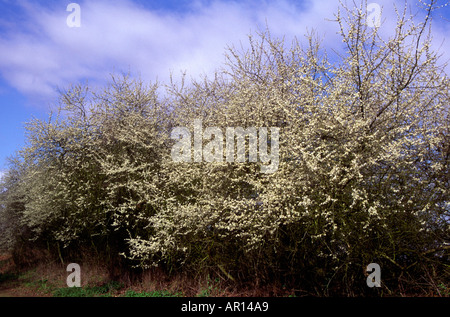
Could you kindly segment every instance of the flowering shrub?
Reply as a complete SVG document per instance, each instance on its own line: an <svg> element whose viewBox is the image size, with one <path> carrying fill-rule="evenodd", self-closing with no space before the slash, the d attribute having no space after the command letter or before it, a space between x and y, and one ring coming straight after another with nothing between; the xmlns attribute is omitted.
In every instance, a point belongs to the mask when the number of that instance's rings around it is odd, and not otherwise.
<svg viewBox="0 0 450 317"><path fill-rule="evenodd" d="M80 245L104 246L127 261L128 265L146 268L153 265L199 270L214 267L231 279L267 281L274 278L300 284L312 292L327 294L332 287L348 294L356 293L364 285L363 270L368 263L377 262L383 267L383 282L391 288L402 274L436 274L431 277L448 284L449 272L443 263L448 260L449 220L449 79L431 48L431 38L425 34L430 17L418 26L400 15L399 27L391 38L383 39L378 29L364 26L364 13L348 10L348 18L336 16L347 51L333 65L327 58L313 34L308 35L309 45L306 49L295 41L288 49L283 41L271 38L267 30L256 39L250 36L248 51L228 50L226 67L213 77L187 85L168 84L165 96L158 96L158 84L145 87L139 80L115 79L101 93L79 85L62 94L58 114L47 121L33 120L27 126L29 144L20 151L4 181L1 216L4 221L4 244L12 247L19 236L60 244L68 248ZM172 160L171 150L175 143L170 134L177 127L186 127L193 134L194 124L199 117L205 126L219 127L223 132L228 127L279 127L279 166L275 173L260 173L261 162L242 162L222 160L218 162L181 162Z"/></svg>

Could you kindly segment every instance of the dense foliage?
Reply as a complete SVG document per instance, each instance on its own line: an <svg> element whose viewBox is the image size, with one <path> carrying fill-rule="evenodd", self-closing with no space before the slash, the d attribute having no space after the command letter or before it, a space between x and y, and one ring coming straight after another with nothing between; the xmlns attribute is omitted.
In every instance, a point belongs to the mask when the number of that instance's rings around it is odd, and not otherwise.
<svg viewBox="0 0 450 317"><path fill-rule="evenodd" d="M379 263L382 269L382 291L386 293L439 291L438 285L449 286L450 188L449 79L431 48L431 39L428 33L431 15L418 25L400 14L395 34L385 40L376 28L367 27L363 10L347 10L347 16L336 15L346 51L332 64L312 33L305 49L295 40L289 48L283 40L273 39L268 31L249 37L249 49L242 51L229 48L226 65L211 78L166 86L166 92L160 96L160 84L145 85L139 80L115 76L103 91L94 91L89 86L77 85L61 94L58 110L47 121L33 120L27 124L28 143L11 161L10 169L3 179L0 208L2 246L18 251L26 243L51 248L58 246L59 256L68 257L81 248L105 256L111 265L146 268L156 265L175 271L212 272L235 282L254 282L258 285L275 281L317 295L343 294L350 295L381 291L366 287L365 268L371 262ZM279 163L276 173L261 173L260 162L175 162L170 154L175 141L170 135L175 127L187 127L192 132L195 119L201 119L204 127L219 127L224 135L227 127L279 127ZM268 149L275 141L269 132ZM204 135L203 146L209 144Z"/></svg>

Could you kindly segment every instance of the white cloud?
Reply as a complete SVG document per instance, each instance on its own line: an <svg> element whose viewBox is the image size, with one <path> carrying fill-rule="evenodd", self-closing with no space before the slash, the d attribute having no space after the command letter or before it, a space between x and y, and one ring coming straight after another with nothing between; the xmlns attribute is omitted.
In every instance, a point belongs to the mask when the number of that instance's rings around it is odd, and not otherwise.
<svg viewBox="0 0 450 317"><path fill-rule="evenodd" d="M190 75L195 76L201 73L209 73L222 64L224 50L227 45L241 41L246 41L246 35L258 28L264 28L266 21L277 36L285 34L289 37L304 34L307 13L299 7L284 1L242 3L217 1L210 4L197 3L194 9L184 14L146 10L132 2L124 1L115 2L113 6L110 1L81 2L81 28L69 28L66 24L67 11L43 9L27 2L24 8L30 15L25 27L16 29L10 36L0 40L0 65L1 73L9 83L23 93L28 94L51 95L57 85L64 86L71 82L86 78L101 80L107 77L107 73L123 70L141 74L144 79L153 80L157 78L163 81L167 80L171 71L187 70Z"/></svg>
<svg viewBox="0 0 450 317"><path fill-rule="evenodd" d="M57 86L64 87L71 83L86 79L102 82L111 72L130 71L134 74L139 73L143 79L153 81L157 78L163 82L167 81L171 70L177 75L180 70L187 70L188 74L195 77L201 73L210 73L222 64L225 46L241 41L245 43L247 34L261 28L265 28L266 21L273 36L286 36L287 40L295 36L301 40L307 29L317 28L327 46L342 45L337 35L337 24L325 19L332 19L338 3L325 0L295 2L286 0L238 2L213 1L208 4L201 1L194 2L192 9L184 13L164 11L152 11L129 1L110 1L102 0L81 2L81 28L69 28L66 24L66 18L70 13L65 11L65 7L54 9L43 8L29 2L24 2L23 7L29 18L25 24L13 28L0 42L0 71L2 76L14 87L24 94L53 97ZM393 10L386 10L387 17L393 14ZM438 30L441 38L445 30ZM392 23L392 19L387 19L387 24Z"/></svg>

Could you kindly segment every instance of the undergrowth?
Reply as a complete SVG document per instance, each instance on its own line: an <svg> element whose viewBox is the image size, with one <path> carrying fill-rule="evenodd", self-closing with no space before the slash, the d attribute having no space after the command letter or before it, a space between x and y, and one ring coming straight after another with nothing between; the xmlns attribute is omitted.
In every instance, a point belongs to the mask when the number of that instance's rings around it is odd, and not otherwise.
<svg viewBox="0 0 450 317"><path fill-rule="evenodd" d="M55 297L111 297L125 286L123 285L125 284L114 281L113 281L97 286L75 287L66 287L58 288L51 293Z"/></svg>
<svg viewBox="0 0 450 317"><path fill-rule="evenodd" d="M127 290L123 296L126 297L180 297L184 295L181 292L173 293L169 291L165 290L158 290L150 292L146 292L146 291L139 292L132 290Z"/></svg>

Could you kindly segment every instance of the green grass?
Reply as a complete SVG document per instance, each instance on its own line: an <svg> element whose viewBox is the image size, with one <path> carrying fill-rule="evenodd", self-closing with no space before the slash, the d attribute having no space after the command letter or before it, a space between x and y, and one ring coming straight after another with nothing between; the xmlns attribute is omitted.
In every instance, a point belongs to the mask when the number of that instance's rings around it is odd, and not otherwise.
<svg viewBox="0 0 450 317"><path fill-rule="evenodd" d="M111 297L113 293L119 290L123 287L123 284L118 282L112 281L99 286L75 287L68 287L58 288L51 293L55 297Z"/></svg>
<svg viewBox="0 0 450 317"><path fill-rule="evenodd" d="M12 282L16 282L25 287L39 292L40 293L48 294L54 297L111 297L118 294L120 290L123 290L125 284L114 281L103 283L99 285L78 287L59 287L57 286L46 278L36 278L36 274L35 269L20 273L0 273L0 283L4 284ZM176 293L166 290L157 290L149 292L145 291L137 291L129 289L119 296L128 297L179 297L183 296L181 292Z"/></svg>
<svg viewBox="0 0 450 317"><path fill-rule="evenodd" d="M212 285L214 284L216 284L220 281L219 280L218 278L215 279L215 283L211 283L211 280L208 274L207 282L207 286L206 288L201 290L197 297L209 297L218 292L220 292L220 289L216 286Z"/></svg>
<svg viewBox="0 0 450 317"><path fill-rule="evenodd" d="M110 297L114 296L127 297L184 297L183 292L179 291L177 292L168 290L138 291L131 289L125 289L124 284L114 281L100 283L100 280L96 282L91 281L90 283L82 287L67 287L60 281L49 277L39 276L34 268L23 272L14 272L0 273L0 285L7 286L13 286L17 288L25 288L36 293L38 296L43 295L57 297ZM207 297L214 296L221 291L218 287L218 279L213 280L208 277L206 287L200 290L198 297Z"/></svg>
<svg viewBox="0 0 450 317"><path fill-rule="evenodd" d="M30 289L37 291L41 293L49 294L54 289L54 285L46 278L40 278L36 276L36 271L37 270L34 269L23 272L21 272L16 280L20 283L19 284L24 286Z"/></svg>
<svg viewBox="0 0 450 317"><path fill-rule="evenodd" d="M29 288L31 288L43 293L48 294L52 292L53 286L51 283L49 283L47 279L42 279L38 280L30 282L25 282L24 285Z"/></svg>
<svg viewBox="0 0 450 317"><path fill-rule="evenodd" d="M137 292L133 290L127 290L123 296L126 297L181 297L183 293L173 293L169 291L165 290L158 290L150 292L144 292L146 291L141 292Z"/></svg>
<svg viewBox="0 0 450 317"><path fill-rule="evenodd" d="M441 283L438 286L438 288L440 292L441 296L447 297L450 296L450 287L447 287L445 284Z"/></svg>
<svg viewBox="0 0 450 317"><path fill-rule="evenodd" d="M119 290L123 285L113 282L99 286L87 287L69 287L59 288L54 291L53 294L54 297L111 297L115 291ZM173 293L169 291L164 290L160 290L149 292L144 292L146 291L139 292L132 290L128 290L121 296L126 297L179 297L183 295L180 293Z"/></svg>

